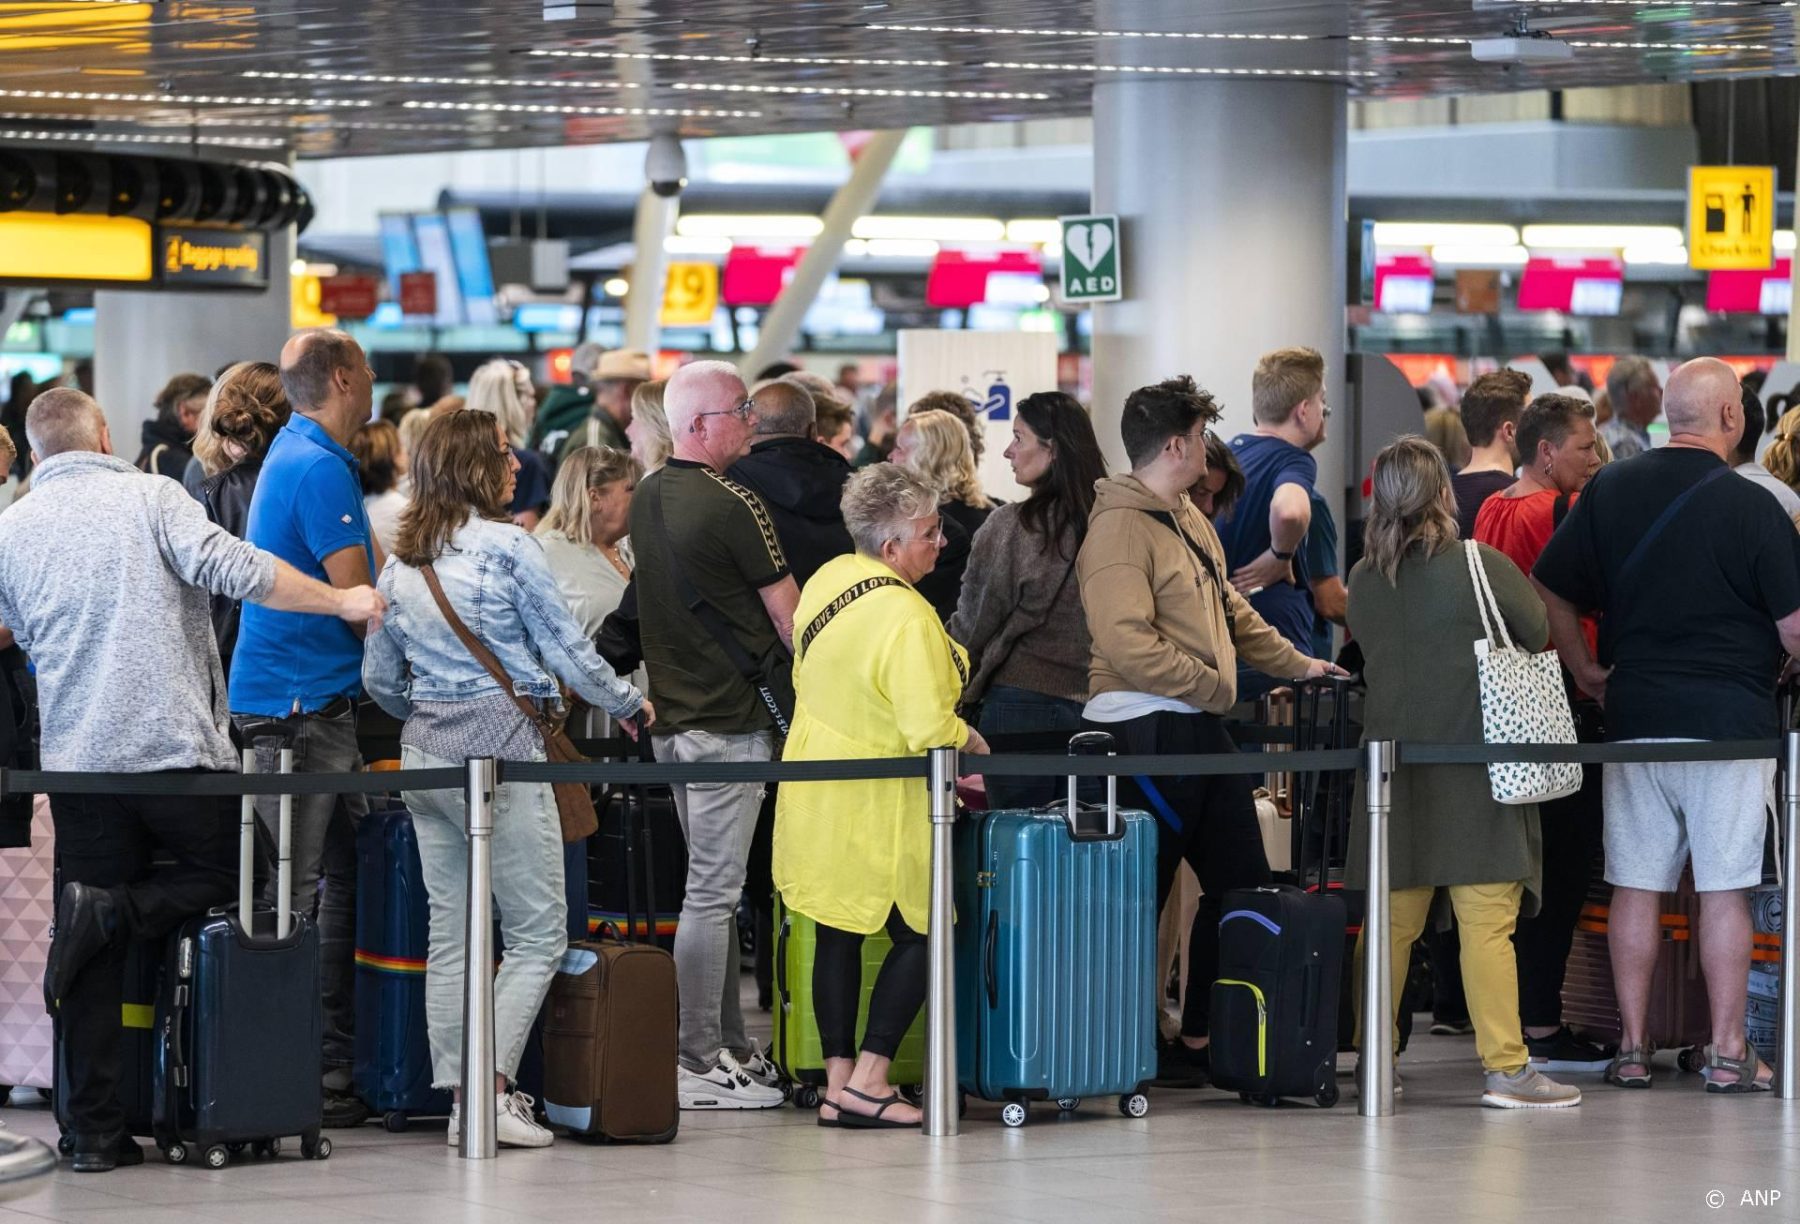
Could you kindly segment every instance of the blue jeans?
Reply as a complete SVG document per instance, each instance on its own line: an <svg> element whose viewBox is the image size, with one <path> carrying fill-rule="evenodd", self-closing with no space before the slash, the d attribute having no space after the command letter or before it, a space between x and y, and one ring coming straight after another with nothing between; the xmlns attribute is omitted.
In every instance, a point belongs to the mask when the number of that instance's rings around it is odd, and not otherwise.
<svg viewBox="0 0 1800 1224"><path fill-rule="evenodd" d="M552 787L542 783L506 783L496 788L493 806L492 885L505 950L494 984L495 1069L512 1081L552 978L568 946L569 902L564 885L564 847ZM459 790L405 791L402 797L412 814L429 903L430 920L426 982L426 1018L433 1065L433 1088L460 1086L467 912L467 820L465 795ZM458 767L411 746L402 746L404 769Z"/></svg>
<svg viewBox="0 0 1800 1224"><path fill-rule="evenodd" d="M1082 730L1082 703L1005 685L992 685L983 699L978 729L984 737L1019 734L1060 734L1065 741ZM1042 777L990 777L985 780L990 810L1005 810L1042 807L1066 798L1067 784L1054 757ZM1084 801L1098 797L1100 791L1087 780L1079 790Z"/></svg>

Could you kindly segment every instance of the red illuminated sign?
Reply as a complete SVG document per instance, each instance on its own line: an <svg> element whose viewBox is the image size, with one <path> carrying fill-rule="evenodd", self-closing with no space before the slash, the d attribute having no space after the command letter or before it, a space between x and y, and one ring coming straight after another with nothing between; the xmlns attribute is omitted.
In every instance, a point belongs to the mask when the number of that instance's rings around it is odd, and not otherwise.
<svg viewBox="0 0 1800 1224"><path fill-rule="evenodd" d="M926 295L927 305L940 308L964 308L984 302L987 295L987 278L993 273L1012 273L1041 275L1041 261L1037 250L966 250L944 249L935 257L928 276Z"/></svg>

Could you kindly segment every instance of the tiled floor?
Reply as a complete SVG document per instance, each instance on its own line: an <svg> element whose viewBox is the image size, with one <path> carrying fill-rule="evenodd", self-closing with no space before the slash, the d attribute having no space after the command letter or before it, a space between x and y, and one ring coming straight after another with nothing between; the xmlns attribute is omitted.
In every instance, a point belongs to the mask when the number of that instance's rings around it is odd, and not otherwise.
<svg viewBox="0 0 1800 1224"><path fill-rule="evenodd" d="M1395 1118L1359 1119L1350 1082L1337 1109L1258 1109L1221 1092L1154 1092L1148 1118L1125 1120L1107 1100L1060 1119L1048 1108L1020 1131L1001 1127L995 1107L974 1103L958 1138L928 1141L913 1133L861 1134L816 1128L811 1114L794 1110L685 1116L678 1140L661 1147L594 1147L564 1139L545 1152L503 1152L495 1162L465 1163L444 1145L442 1130L333 1132L337 1150L327 1162L247 1162L218 1172L151 1161L143 1168L81 1178L64 1170L0 1210L0 1224L48 1220L85 1224L358 1224L362 1222L706 1221L710 1224L916 1224L927 1221L1117 1221L1219 1219L1244 1224L1314 1221L1425 1224L1468 1221L1577 1221L1582 1224L1800 1220L1800 1104L1758 1097L1705 1097L1696 1078L1664 1069L1653 1092L1620 1092L1581 1076L1589 1095L1581 1108L1548 1113L1482 1110L1471 1040L1423 1037L1404 1059L1405 1089ZM0 1110L9 1128L53 1140L56 1128L42 1106ZM1770 1206L1745 1205L1745 1194L1758 1194L1781 1194Z"/></svg>

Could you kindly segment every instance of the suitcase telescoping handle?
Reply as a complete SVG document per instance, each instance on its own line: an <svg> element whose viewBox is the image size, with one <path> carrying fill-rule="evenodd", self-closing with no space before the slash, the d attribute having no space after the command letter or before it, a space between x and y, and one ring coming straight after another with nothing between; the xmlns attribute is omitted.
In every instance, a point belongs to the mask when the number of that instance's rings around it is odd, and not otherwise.
<svg viewBox="0 0 1800 1224"><path fill-rule="evenodd" d="M293 794L284 792L279 797L276 897L276 938L285 939L290 932L292 918L291 899ZM240 813L239 894L239 921L246 937L254 937L254 880L256 817L253 797L244 796ZM289 775L293 773L295 728L281 719L246 723L243 734L246 745L242 759L243 774L256 773L256 746L261 743L271 743L276 748L279 774Z"/></svg>
<svg viewBox="0 0 1800 1224"><path fill-rule="evenodd" d="M1115 739L1109 732L1088 731L1076 734L1069 740L1068 753L1070 757L1089 755L1114 755ZM1069 775L1064 817L1072 839L1092 839L1094 835L1086 833L1080 828L1079 819L1080 807L1077 797L1077 776ZM1116 776L1109 774L1106 778L1105 830L1100 838L1113 839L1119 835L1119 825Z"/></svg>

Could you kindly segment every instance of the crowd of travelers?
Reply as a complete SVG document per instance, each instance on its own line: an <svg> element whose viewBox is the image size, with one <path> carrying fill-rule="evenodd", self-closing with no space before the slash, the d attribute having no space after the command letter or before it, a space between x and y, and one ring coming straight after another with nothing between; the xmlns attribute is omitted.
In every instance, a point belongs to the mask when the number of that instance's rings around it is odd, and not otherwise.
<svg viewBox="0 0 1800 1224"><path fill-rule="evenodd" d="M1025 497L997 502L976 475L989 428L962 395L936 391L898 413L891 392L858 405L844 385L789 367L747 383L730 363L696 360L655 381L647 354L582 345L571 384L540 399L525 368L502 358L480 365L459 395L447 361L421 361L416 392L373 405L374 371L351 335L323 328L294 334L278 355L168 382L135 463L120 457L92 394L64 386L36 392L0 440L0 460L29 472L29 490L0 516L0 647L17 640L39 677L43 769L233 773L250 725L286 724L298 772L358 770L357 703L366 696L397 720L406 768L546 756L535 718L586 704L679 763L895 757L951 744L975 775L991 740L1106 730L1124 753L1234 753L1233 708L1294 681L1361 673L1369 738L1481 743L1475 641L1486 634L1462 541L1472 540L1510 638L1561 657L1583 741L1731 740L1768 736L1783 657L1800 651L1800 407L1772 422L1729 366L1702 357L1659 379L1647 361L1619 359L1606 379L1607 421L1574 385L1534 397L1525 373L1489 372L1375 457L1351 568L1313 456L1331 426L1330 371L1314 349L1279 348L1255 362L1248 430L1224 438L1217 398L1185 375L1137 388L1120 407L1125 472L1110 473L1088 410L1060 391L1020 399L1004 454ZM1712 1024L1704 1065L1708 1092L1766 1091L1771 1072L1745 1040L1745 988L1772 762L1590 766L1580 791L1541 806L1497 804L1482 766L1404 765L1393 775L1390 843L1394 965L1453 915L1457 940L1434 943L1438 972L1458 977L1490 1107L1576 1106L1581 1090L1545 1073L1593 1072L1624 1088L1652 1082L1647 1014L1662 904L1691 862ZM821 1126L916 1126L920 1112L889 1084L889 1064L925 999L928 836L918 780L674 785L689 867L677 936L679 1098L683 1109L759 1109L783 1103L781 1072L746 1032L738 979L740 897L760 877L818 928L812 995L826 1072ZM45 992L67 1046L76 1169L99 1171L142 1160L117 1104L123 949L235 895L237 808L232 799L58 795L51 802L64 878ZM1272 880L1250 774L1121 779L1124 798L1158 817L1158 908L1186 864L1200 880L1177 1032L1159 1046L1159 1084L1205 1085L1222 897ZM493 883L506 951L495 982L495 1088L502 1145L545 1147L553 1138L517 1085L520 1059L569 936L560 827L550 785L508 780L495 792ZM307 795L293 801L291 902L320 928L325 1123L353 1127L369 1116L352 1088L356 835L362 797ZM459 1091L466 836L461 792L407 790L431 907L426 997L433 1084ZM1561 993L1576 921L1603 856L1622 1037L1615 1049L1564 1024ZM991 778L991 807L1041 806L1056 798L1056 779ZM892 946L865 995L862 941L880 931ZM1347 884L1366 878L1354 835Z"/></svg>

